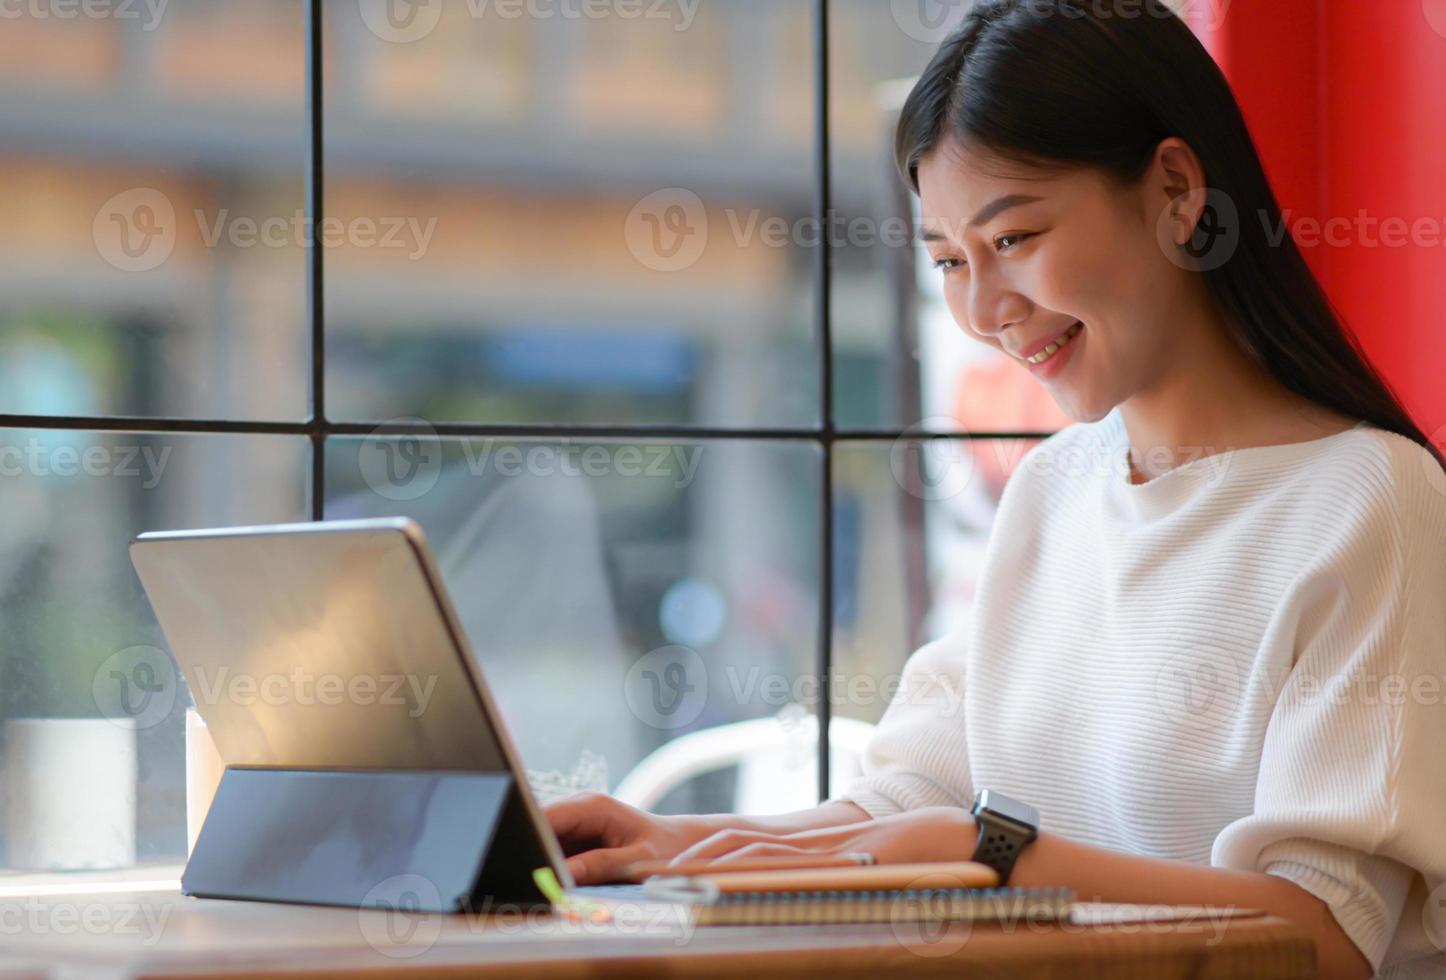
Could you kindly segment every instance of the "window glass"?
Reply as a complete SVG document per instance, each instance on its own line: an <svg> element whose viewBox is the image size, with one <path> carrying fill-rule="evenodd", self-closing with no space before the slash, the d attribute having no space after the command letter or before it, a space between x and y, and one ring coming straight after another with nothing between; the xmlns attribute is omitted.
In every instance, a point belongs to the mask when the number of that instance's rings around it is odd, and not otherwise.
<svg viewBox="0 0 1446 980"><path fill-rule="evenodd" d="M719 755L718 763L688 779L691 762L652 759L647 786L670 787L668 795L645 800L684 813L815 803L817 779L808 750L781 751L803 737L800 721L816 709L817 612L820 451L809 443L724 441L668 443L419 439L375 436L329 442L328 519L401 515L417 519L429 537L460 620L527 767L539 774L605 776L605 789L618 790L644 759L675 739L688 738L698 757ZM777 718L778 753L753 752L741 768L720 758L748 742L737 723ZM796 769L794 786L779 777L785 760Z"/></svg>
<svg viewBox="0 0 1446 980"><path fill-rule="evenodd" d="M835 727L831 784L836 792L846 789L859 764L856 749L898 692L903 665L913 649L942 636L967 631L985 551L1005 483L1037 440L999 439L902 439L891 442L851 442L836 449L834 492L834 657L831 687Z"/></svg>
<svg viewBox="0 0 1446 980"><path fill-rule="evenodd" d="M307 355L302 213L304 151L302 5L298 0L188 0L184 3L8 4L0 34L0 184L0 413L36 415L116 415L300 421L307 413Z"/></svg>
<svg viewBox="0 0 1446 980"><path fill-rule="evenodd" d="M815 257L805 226L814 201L811 12L808 0L715 0L711 2L479 4L470 0L443 0L427 5L339 2L327 3L327 215L337 236L326 276L329 414L338 419L381 420L410 415L436 421L799 427L818 424L820 391L813 291Z"/></svg>
<svg viewBox="0 0 1446 980"><path fill-rule="evenodd" d="M176 864L185 857L184 708L190 703L128 555L129 540L142 531L305 520L309 446L304 438L224 435L144 435L0 429L0 493L7 515L0 527L0 747L5 789L0 816L0 868L32 871L110 869L138 864Z"/></svg>

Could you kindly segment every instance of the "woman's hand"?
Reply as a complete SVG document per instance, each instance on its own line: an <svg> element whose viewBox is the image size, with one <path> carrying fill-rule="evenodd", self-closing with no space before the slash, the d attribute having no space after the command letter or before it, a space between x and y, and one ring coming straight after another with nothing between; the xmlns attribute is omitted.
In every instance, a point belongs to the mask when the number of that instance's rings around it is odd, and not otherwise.
<svg viewBox="0 0 1446 980"><path fill-rule="evenodd" d="M731 828L716 832L678 853L673 863L694 860L713 860L722 863L747 858L813 854L870 853L881 864L970 860L974 852L977 832L973 818L965 809L954 807L928 807L880 818L839 826L781 834Z"/></svg>
<svg viewBox="0 0 1446 980"><path fill-rule="evenodd" d="M662 816L648 813L626 804L604 793L580 791L544 805L544 814L563 847L569 870L578 885L603 883L615 880L624 866L634 861L670 858L712 833L717 827L705 818L689 816Z"/></svg>

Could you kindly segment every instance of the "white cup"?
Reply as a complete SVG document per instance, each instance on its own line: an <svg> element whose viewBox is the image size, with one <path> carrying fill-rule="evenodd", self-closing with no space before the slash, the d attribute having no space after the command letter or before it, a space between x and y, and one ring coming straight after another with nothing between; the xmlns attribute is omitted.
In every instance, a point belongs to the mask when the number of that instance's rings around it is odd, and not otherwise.
<svg viewBox="0 0 1446 980"><path fill-rule="evenodd" d="M135 727L131 719L11 719L5 723L5 780L6 864L13 868L38 871L119 869L134 865L136 856L137 744Z"/></svg>
<svg viewBox="0 0 1446 980"><path fill-rule="evenodd" d="M215 794L225 767L205 722L192 706L185 711L185 759L186 781L187 857L192 851Z"/></svg>

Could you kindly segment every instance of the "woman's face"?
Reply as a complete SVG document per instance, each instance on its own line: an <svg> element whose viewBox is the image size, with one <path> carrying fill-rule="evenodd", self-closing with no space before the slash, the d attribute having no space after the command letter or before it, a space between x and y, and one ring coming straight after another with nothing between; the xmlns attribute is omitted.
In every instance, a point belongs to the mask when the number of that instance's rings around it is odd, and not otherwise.
<svg viewBox="0 0 1446 980"><path fill-rule="evenodd" d="M1168 258L1156 235L1164 201L1151 206L1144 191L1121 189L1097 171L1079 170L1060 175L1032 174L975 157L955 143L945 143L925 158L918 167L923 240L943 279L945 299L956 322L972 337L1009 355L1046 387L1062 411L1078 421L1095 421L1138 392L1148 390L1164 369L1172 344L1171 324L1184 322L1178 315L1187 294L1188 274ZM1028 364L1024 358L1063 338L1066 342L1044 363Z"/></svg>

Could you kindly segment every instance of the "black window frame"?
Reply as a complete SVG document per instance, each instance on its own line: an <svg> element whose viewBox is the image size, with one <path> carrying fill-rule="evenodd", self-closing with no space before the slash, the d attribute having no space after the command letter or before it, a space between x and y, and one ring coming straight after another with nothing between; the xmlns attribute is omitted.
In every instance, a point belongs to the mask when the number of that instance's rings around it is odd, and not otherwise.
<svg viewBox="0 0 1446 980"><path fill-rule="evenodd" d="M701 427L685 425L645 425L531 424L360 422L332 421L326 414L324 274L326 253L313 241L305 243L307 328L310 341L310 416L303 422L272 422L190 418L0 414L0 428L158 434L297 436L309 439L311 457L309 514L313 521L325 520L325 451L328 440L339 437L424 435L441 438L626 439L760 442L801 442L818 447L822 461L818 500L820 519L816 659L818 746L818 800L830 798L830 679L833 675L835 451L838 445L953 440L1042 439L1052 434L1027 431L919 431L897 427L840 429L834 422L832 319L832 244L821 234L814 248L815 334L818 346L821 401L817 425L796 427ZM324 215L325 178L323 60L324 0L303 0L306 138L304 213L308 227L317 228ZM813 7L814 73L814 219L832 215L829 0L807 0ZM921 586L920 576L910 576L909 582ZM920 606L911 596L910 604L917 613Z"/></svg>

